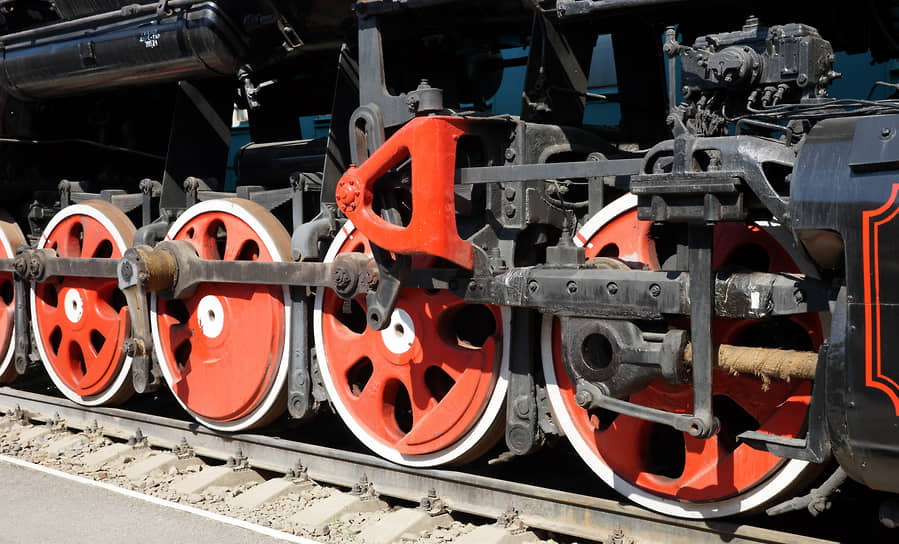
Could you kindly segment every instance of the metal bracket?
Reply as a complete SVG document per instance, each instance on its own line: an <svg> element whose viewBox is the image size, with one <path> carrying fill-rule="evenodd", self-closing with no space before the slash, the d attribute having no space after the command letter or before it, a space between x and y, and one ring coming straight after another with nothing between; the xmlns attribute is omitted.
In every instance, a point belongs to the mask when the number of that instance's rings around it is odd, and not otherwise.
<svg viewBox="0 0 899 544"><path fill-rule="evenodd" d="M360 14L358 24L359 75L359 105L374 105L384 128L390 128L402 125L414 117L414 112L409 110L406 94L392 95L388 93L385 72L382 41L377 17L371 17ZM351 133L355 127L350 126Z"/></svg>
<svg viewBox="0 0 899 544"><path fill-rule="evenodd" d="M182 437L181 441L174 447L172 448L172 452L180 459L188 459L196 456L194 448L190 446L185 437Z"/></svg>
<svg viewBox="0 0 899 544"><path fill-rule="evenodd" d="M308 474L308 467L303 464L301 459L297 459L297 463L285 473L285 478L291 480L295 483L310 482Z"/></svg>
<svg viewBox="0 0 899 544"><path fill-rule="evenodd" d="M439 497L435 488L429 488L428 494L420 499L419 506L420 509L426 512L431 516L435 516L452 513L452 509L443 499Z"/></svg>
<svg viewBox="0 0 899 544"><path fill-rule="evenodd" d="M158 0L156 8L156 14L157 18L162 18L171 15L173 10L169 6L169 0Z"/></svg>
<svg viewBox="0 0 899 544"><path fill-rule="evenodd" d="M831 458L830 442L826 426L825 401L824 395L826 388L826 375L820 363L821 371L816 373L810 404L806 434L805 438L793 438L754 431L746 431L737 436L738 440L744 442L754 449L768 452L780 457L804 460L815 463L825 463ZM827 360L829 348L827 343L820 348L818 360Z"/></svg>
<svg viewBox="0 0 899 544"><path fill-rule="evenodd" d="M292 302L291 319L291 330L290 363L287 382L288 410L291 417L302 420L306 420L316 414L321 404L312 396L312 382L309 337L309 310L311 302L304 288L292 288L291 293Z"/></svg>
<svg viewBox="0 0 899 544"><path fill-rule="evenodd" d="M27 371L29 355L31 350L30 331L29 325L30 319L30 308L28 302L29 285L27 283L27 262L22 253L30 246L23 246L17 249L17 255L14 261L14 322L15 332L14 363L17 375L23 375Z"/></svg>
<svg viewBox="0 0 899 544"><path fill-rule="evenodd" d="M560 316L562 358L566 372L572 381L586 380L599 387L605 395L624 399L631 393L641 389L652 380L662 378L672 383L683 383L685 376L682 357L687 341L686 332L682 330L671 330L665 333L645 333L631 321L591 319Z"/></svg>
<svg viewBox="0 0 899 544"><path fill-rule="evenodd" d="M384 122L377 104L371 103L358 107L353 113L350 119L350 132L353 136L350 148L352 164L361 164L377 149L385 142L385 131Z"/></svg>
<svg viewBox="0 0 899 544"><path fill-rule="evenodd" d="M143 434L142 430L138 427L136 430L134 435L128 438L126 443L133 448L149 448L150 444L149 443L148 437Z"/></svg>
<svg viewBox="0 0 899 544"><path fill-rule="evenodd" d="M161 195L162 185L159 181L157 181L146 178L140 181L139 186L142 197L141 207L142 213L142 226L145 227L152 223L152 199L157 198Z"/></svg>
<svg viewBox="0 0 899 544"><path fill-rule="evenodd" d="M516 455L526 455L536 450L543 443L543 434L538 424L538 413L534 377L534 361L532 355L535 351L534 340L538 337L534 312L526 309L514 308L511 315L511 328L509 332L516 341L512 342L510 357L510 374L507 395L505 440L510 452Z"/></svg>
<svg viewBox="0 0 899 544"><path fill-rule="evenodd" d="M719 424L713 413L712 402L712 370L717 364L718 353L713 344L713 323L715 303L713 260L712 262L713 227L708 225L689 225L688 230L688 251L691 277L690 286L690 334L693 347L693 364L692 381L694 397L693 413L694 417L689 426L690 435L700 438L709 438L717 432Z"/></svg>
<svg viewBox="0 0 899 544"><path fill-rule="evenodd" d="M368 327L376 331L385 329L389 324L391 315L395 307L404 284L411 268L412 258L408 255L397 254L392 259L387 252L374 244L372 244L372 252L379 271L379 281L375 290L367 294L366 299L367 312L366 316Z"/></svg>
<svg viewBox="0 0 899 544"><path fill-rule="evenodd" d="M353 485L349 493L353 495L359 496L361 501L377 500L380 494L375 489L374 485L368 478L367 474L363 473L359 481Z"/></svg>
<svg viewBox="0 0 899 544"><path fill-rule="evenodd" d="M132 378L135 390L139 393L155 391L162 386L161 372L153 372L156 365L152 359L153 345L150 324L147 292L148 288L165 282L159 278L166 275L162 271L172 266L165 255L151 254L152 250L147 246L139 246L127 250L118 264L117 273L119 287L126 299L131 326L131 336L123 343L123 350L126 355L132 357Z"/></svg>

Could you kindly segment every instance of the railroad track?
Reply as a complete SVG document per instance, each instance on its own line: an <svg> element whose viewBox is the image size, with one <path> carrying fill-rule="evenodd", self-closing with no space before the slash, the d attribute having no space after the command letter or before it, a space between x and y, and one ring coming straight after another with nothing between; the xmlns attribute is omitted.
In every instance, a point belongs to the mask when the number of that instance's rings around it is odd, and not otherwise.
<svg viewBox="0 0 899 544"><path fill-rule="evenodd" d="M309 477L318 482L350 487L367 478L381 496L417 502L433 488L454 511L497 519L513 507L526 526L573 537L610 542L659 543L824 543L830 541L724 521L692 521L665 517L634 507L609 500L448 470L414 469L396 465L373 456L254 434L220 434L193 423L114 408L86 408L63 399L0 387L0 409L10 412L19 409L32 421L63 420L67 428L81 430L99 427L104 436L123 439L143 434L151 447L174 448L187 442L198 456L224 460L244 455L253 468L283 473L293 470L299 463L308 470Z"/></svg>

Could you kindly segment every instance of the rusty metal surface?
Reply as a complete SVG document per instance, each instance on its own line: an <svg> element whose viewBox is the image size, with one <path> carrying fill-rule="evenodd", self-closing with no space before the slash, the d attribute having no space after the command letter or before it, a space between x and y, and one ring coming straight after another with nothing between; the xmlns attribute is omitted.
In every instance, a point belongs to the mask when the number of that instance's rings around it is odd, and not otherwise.
<svg viewBox="0 0 899 544"><path fill-rule="evenodd" d="M530 526L582 538L603 540L619 531L639 544L751 543L824 544L828 541L724 521L697 521L669 518L614 501L447 470L424 470L398 466L376 457L266 436L246 434L232 435L217 433L193 423L110 408L88 409L62 399L0 387L0 409L8 411L20 407L34 420L48 420L56 414L71 428L85 428L97 422L106 435L124 438L133 436L139 428L153 446L168 448L176 447L184 438L200 456L227 459L240 450L256 468L285 472L296 466L298 460L307 467L311 478L326 483L349 486L357 482L364 473L382 495L417 501L433 487L454 510L489 517L498 517L512 505L519 511L521 519Z"/></svg>

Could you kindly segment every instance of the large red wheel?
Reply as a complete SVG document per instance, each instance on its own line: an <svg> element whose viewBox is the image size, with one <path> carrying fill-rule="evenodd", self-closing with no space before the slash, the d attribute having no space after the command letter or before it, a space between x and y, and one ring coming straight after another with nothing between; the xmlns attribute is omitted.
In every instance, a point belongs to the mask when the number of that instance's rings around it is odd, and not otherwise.
<svg viewBox="0 0 899 544"><path fill-rule="evenodd" d="M290 296L287 286L276 286L203 283L189 298L170 301L155 295L151 297L151 322L156 354L168 385L182 406L204 425L217 430L238 431L266 424L282 413L286 406L285 384L289 358ZM222 199L200 203L185 211L168 231L167 239L188 241L202 258L212 260L283 261L289 257L290 241L288 233L272 214L257 204L241 199Z"/></svg>
<svg viewBox="0 0 899 544"><path fill-rule="evenodd" d="M124 402L134 393L130 373L131 359L123 354L122 346L130 331L127 307L115 279L60 277L46 282L34 284L31 293L32 324L38 350L45 367L52 380L64 395L75 402L91 406ZM66 207L54 216L41 235L38 248L54 249L60 257L81 258L119 258L132 243L136 228L122 211L105 201L89 201L81 204Z"/></svg>
<svg viewBox="0 0 899 544"><path fill-rule="evenodd" d="M402 291L387 328L378 332L366 327L364 296L346 302L329 290L320 290L316 298L314 329L318 359L325 384L335 408L355 435L372 450L391 461L412 466L433 466L470 459L494 443L502 428L501 408L504 404L508 370L508 313L498 307L468 304L449 292L410 288ZM333 243L326 257L329 262L338 252L371 252L367 238L347 222ZM426 259L417 258L414 266L426 266Z"/></svg>
<svg viewBox="0 0 899 544"><path fill-rule="evenodd" d="M0 278L0 384L8 383L15 378L16 372L12 362L15 349L14 302L14 286L12 273L1 273ZM25 243L25 237L14 219L4 212L0 210L0 258L13 258L17 247Z"/></svg>
<svg viewBox="0 0 899 544"><path fill-rule="evenodd" d="M542 338L543 366L553 412L578 453L605 482L635 502L659 512L680 517L707 518L731 515L756 509L799 484L805 483L817 467L804 461L786 460L736 442L736 435L748 429L792 437L798 436L803 430L810 399L811 383L803 380L765 384L753 377L714 371L713 405L722 425L719 433L705 441L656 423L600 410L586 411L574 401L575 389L562 366L558 321L545 318ZM602 255L615 256L635 266L659 267L649 223L636 218L636 199L629 194L606 207L580 230L575 240L586 247L588 257ZM716 226L714 238L714 267L729 265L745 266L758 271L799 272L801 258L790 254L787 240L777 240L782 231L773 225L749 225L729 223ZM715 319L714 343L816 349L822 341L822 325L818 314L806 314L774 322ZM629 398L630 402L678 413L692 413L692 387L658 380Z"/></svg>

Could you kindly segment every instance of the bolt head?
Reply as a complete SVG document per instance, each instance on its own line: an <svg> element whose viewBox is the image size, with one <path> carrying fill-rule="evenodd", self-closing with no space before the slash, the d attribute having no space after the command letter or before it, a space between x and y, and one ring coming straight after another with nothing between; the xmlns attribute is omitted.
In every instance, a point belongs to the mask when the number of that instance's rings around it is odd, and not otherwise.
<svg viewBox="0 0 899 544"><path fill-rule="evenodd" d="M618 291L618 287L616 283L612 282L610 282L607 286L607 292L611 295L616 295Z"/></svg>
<svg viewBox="0 0 899 544"><path fill-rule="evenodd" d="M506 160L511 161L515 159L516 153L514 149L512 148L507 148L504 155L506 159Z"/></svg>
<svg viewBox="0 0 899 544"><path fill-rule="evenodd" d="M335 286L340 290L346 289L350 284L350 277L348 271L341 267L334 270L334 278Z"/></svg>
<svg viewBox="0 0 899 544"><path fill-rule="evenodd" d="M338 206L342 212L347 213L355 211L361 204L362 196L361 183L353 176L344 175L339 181L335 195Z"/></svg>
<svg viewBox="0 0 899 544"><path fill-rule="evenodd" d="M567 292L570 294L574 294L578 291L578 287L577 283L573 281L569 281L567 284Z"/></svg>
<svg viewBox="0 0 899 544"><path fill-rule="evenodd" d="M43 269L42 264L40 260L36 258L32 258L29 263L29 267L33 276L38 277L42 275Z"/></svg>
<svg viewBox="0 0 899 544"><path fill-rule="evenodd" d="M123 344L122 349L125 356L131 357L135 357L137 350L137 345L135 339L127 339Z"/></svg>
<svg viewBox="0 0 899 544"><path fill-rule="evenodd" d="M531 407L528 397L522 397L517 400L516 404L516 408L519 416L523 417L527 417L530 412Z"/></svg>
<svg viewBox="0 0 899 544"><path fill-rule="evenodd" d="M533 280L528 283L528 290L533 293L537 291L539 288L539 284L537 281Z"/></svg>
<svg viewBox="0 0 899 544"><path fill-rule="evenodd" d="M582 390L576 393L575 398L576 403L581 407L588 407L593 400L593 395L586 391Z"/></svg>
<svg viewBox="0 0 899 544"><path fill-rule="evenodd" d="M365 275L365 280L368 287L372 289L376 288L379 282L377 275L371 272L367 272Z"/></svg>

